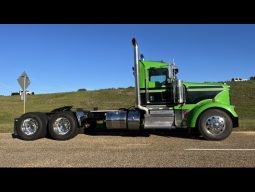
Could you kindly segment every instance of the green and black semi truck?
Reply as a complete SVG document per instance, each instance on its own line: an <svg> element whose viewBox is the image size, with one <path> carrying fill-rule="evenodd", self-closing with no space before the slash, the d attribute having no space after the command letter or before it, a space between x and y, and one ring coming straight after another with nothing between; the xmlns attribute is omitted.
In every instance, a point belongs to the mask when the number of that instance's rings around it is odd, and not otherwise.
<svg viewBox="0 0 255 192"><path fill-rule="evenodd" d="M110 110L88 110L78 109L74 111L71 106L67 106L56 109L48 113L34 112L25 113L14 121L14 135L24 140L35 140L50 135L53 139L60 140L65 140L70 139L77 135L80 129L90 128L97 125L97 122L102 122L106 129L142 130L157 129L172 129L177 128L198 129L200 133L205 139L212 140L222 140L226 138L231 134L232 128L238 127L238 116L230 102L230 86L220 83L198 83L184 82L177 78L178 69L175 64L171 64L161 61L148 61L144 60L143 56L139 56L138 44L136 40L132 38L132 42L134 49L134 68L136 106L128 109Z"/></svg>

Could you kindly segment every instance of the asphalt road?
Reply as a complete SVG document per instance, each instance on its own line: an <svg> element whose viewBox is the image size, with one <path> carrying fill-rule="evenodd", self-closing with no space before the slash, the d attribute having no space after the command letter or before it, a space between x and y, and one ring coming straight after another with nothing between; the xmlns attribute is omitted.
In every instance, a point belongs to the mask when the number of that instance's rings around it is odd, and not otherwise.
<svg viewBox="0 0 255 192"><path fill-rule="evenodd" d="M105 134L89 135L81 134L70 140L66 141L57 141L46 138L34 141L23 141L19 139L13 139L10 133L0 134L0 167L255 167L255 132L233 132L230 137L223 141L214 142L204 140L198 137L188 137L184 134L160 134L138 135Z"/></svg>

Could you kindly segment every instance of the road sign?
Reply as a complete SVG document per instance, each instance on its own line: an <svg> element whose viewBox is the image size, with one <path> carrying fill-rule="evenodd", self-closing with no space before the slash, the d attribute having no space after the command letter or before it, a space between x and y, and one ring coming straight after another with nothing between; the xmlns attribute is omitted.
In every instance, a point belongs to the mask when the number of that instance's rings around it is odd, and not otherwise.
<svg viewBox="0 0 255 192"><path fill-rule="evenodd" d="M17 80L18 80L18 82L23 90L23 92L25 88L26 89L30 84L31 83L28 76L25 71L24 71Z"/></svg>
<svg viewBox="0 0 255 192"><path fill-rule="evenodd" d="M24 114L25 112L26 95L26 89L30 84L31 83L28 76L25 71L24 71L17 80L18 80L18 82L20 85L23 91L23 93L21 95L21 100L25 101L24 102Z"/></svg>

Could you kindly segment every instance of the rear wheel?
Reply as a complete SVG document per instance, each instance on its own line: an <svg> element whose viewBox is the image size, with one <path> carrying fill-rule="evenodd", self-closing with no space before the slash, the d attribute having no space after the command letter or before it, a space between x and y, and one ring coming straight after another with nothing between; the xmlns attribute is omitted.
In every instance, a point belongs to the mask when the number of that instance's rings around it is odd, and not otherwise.
<svg viewBox="0 0 255 192"><path fill-rule="evenodd" d="M208 140L222 140L226 138L231 134L233 126L232 120L228 114L221 110L215 109L212 109L205 111L201 116L198 123L198 127L199 131L204 138Z"/></svg>
<svg viewBox="0 0 255 192"><path fill-rule="evenodd" d="M47 117L44 113L34 112L30 112L32 113L27 113L21 116L17 124L17 131L19 138L23 139L24 140L34 140L45 137L47 133Z"/></svg>
<svg viewBox="0 0 255 192"><path fill-rule="evenodd" d="M74 137L78 134L78 125L77 120L72 112L59 112L55 114L54 114L51 119L49 123L49 132L52 138L58 140L66 140L70 139Z"/></svg>

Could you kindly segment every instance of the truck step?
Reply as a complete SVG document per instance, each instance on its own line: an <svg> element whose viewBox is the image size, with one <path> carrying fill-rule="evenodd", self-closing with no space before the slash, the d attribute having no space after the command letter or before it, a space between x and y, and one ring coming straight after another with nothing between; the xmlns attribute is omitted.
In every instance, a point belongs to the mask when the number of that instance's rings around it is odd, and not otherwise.
<svg viewBox="0 0 255 192"><path fill-rule="evenodd" d="M144 129L169 129L174 128L174 115L168 114L148 114L150 115L145 115L144 122Z"/></svg>
<svg viewBox="0 0 255 192"><path fill-rule="evenodd" d="M150 115L157 115L170 116L174 116L174 110L173 109L169 109L155 110L156 109L148 111L150 112Z"/></svg>

